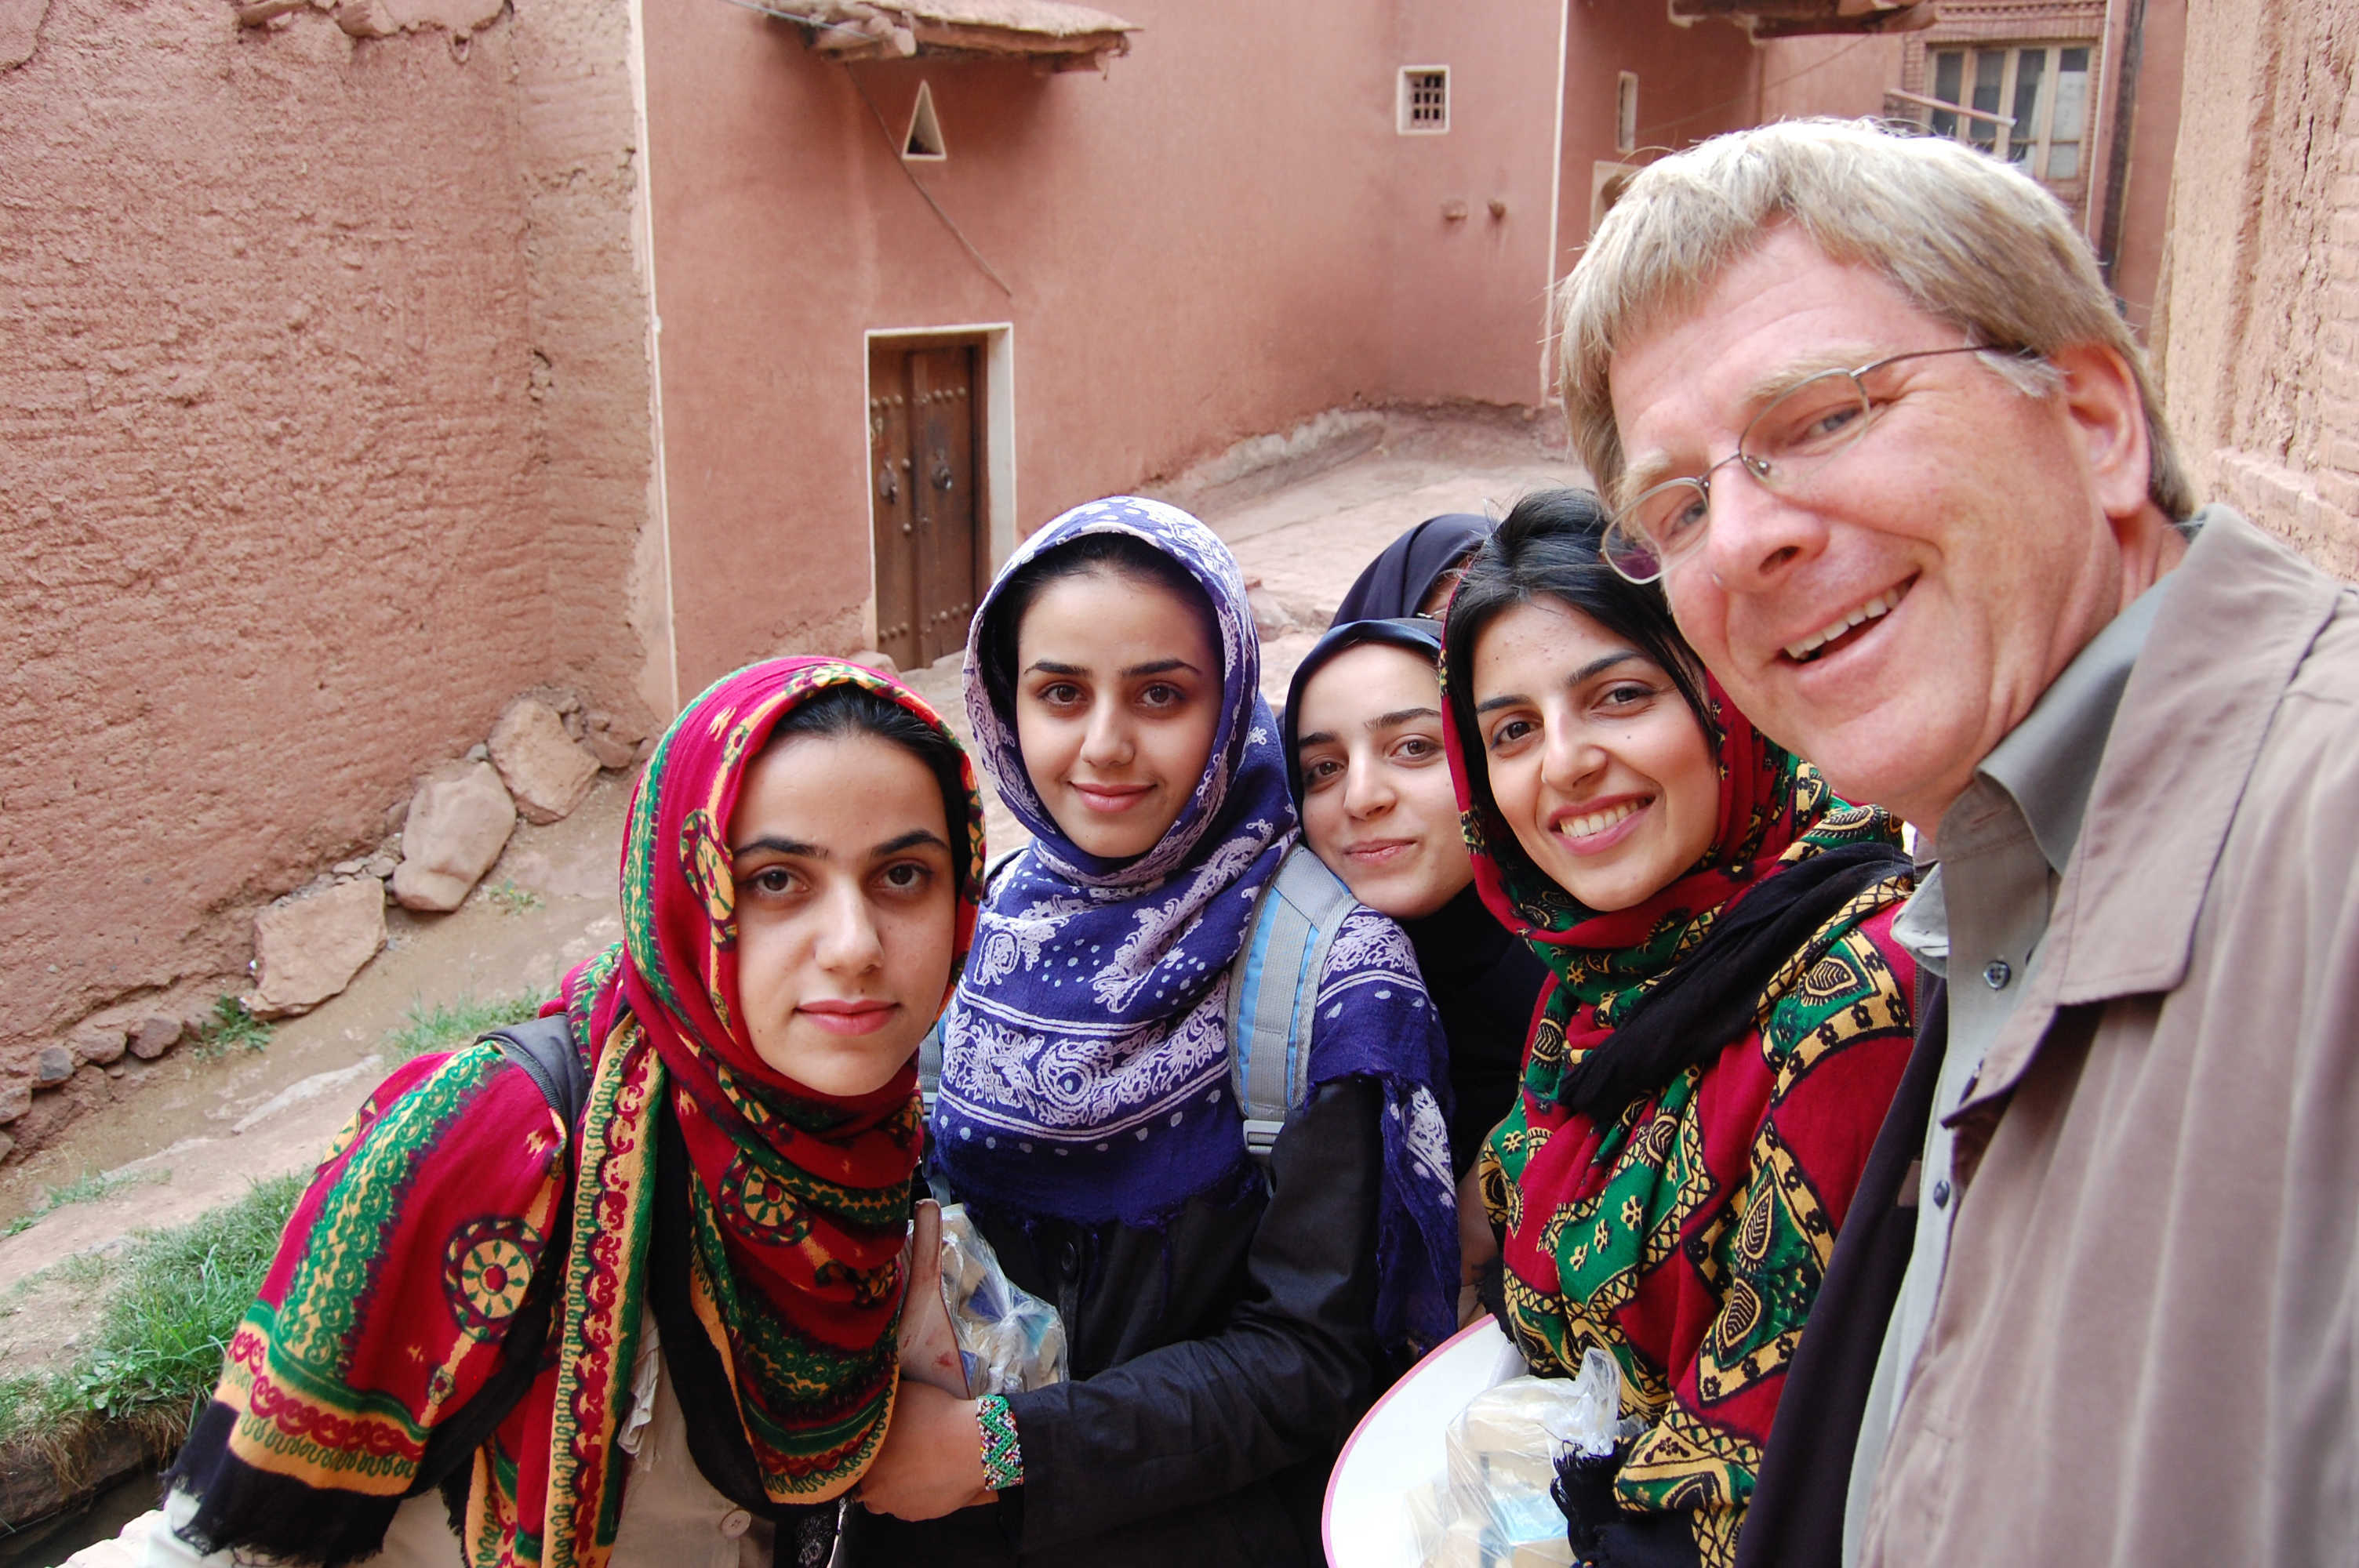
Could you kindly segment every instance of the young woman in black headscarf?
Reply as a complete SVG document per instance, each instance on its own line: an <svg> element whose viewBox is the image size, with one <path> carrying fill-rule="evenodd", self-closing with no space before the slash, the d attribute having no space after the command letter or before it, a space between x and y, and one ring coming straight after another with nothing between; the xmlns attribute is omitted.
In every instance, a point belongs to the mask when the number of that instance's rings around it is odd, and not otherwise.
<svg viewBox="0 0 2359 1568"><path fill-rule="evenodd" d="M1463 567L1495 526L1485 516L1471 514L1448 514L1429 519L1406 531L1365 568L1343 599L1330 625L1408 617L1439 617Z"/></svg>
<svg viewBox="0 0 2359 1568"><path fill-rule="evenodd" d="M1440 623L1420 617L1339 623L1314 646L1294 674L1283 723L1289 781L1310 846L1364 903L1392 916L1406 929L1448 1038L1454 1105L1450 1126L1454 1173L1464 1178L1485 1135L1511 1108L1520 1077L1521 1053L1546 967L1489 914L1475 889L1446 758L1436 664L1440 651Z"/></svg>

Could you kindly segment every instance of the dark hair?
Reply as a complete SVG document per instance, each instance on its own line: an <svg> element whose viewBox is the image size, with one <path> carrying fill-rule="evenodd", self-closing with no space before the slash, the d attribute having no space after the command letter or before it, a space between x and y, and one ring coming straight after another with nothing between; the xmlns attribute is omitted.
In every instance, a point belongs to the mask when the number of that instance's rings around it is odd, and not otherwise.
<svg viewBox="0 0 2359 1568"><path fill-rule="evenodd" d="M1594 493L1569 487L1535 492L1523 497L1470 559L1451 603L1443 636L1451 718L1462 742L1468 776L1478 802L1493 805L1472 683L1476 646L1486 627L1507 609L1542 598L1558 600L1629 643L1667 673L1708 737L1717 735L1695 654L1681 636L1658 586L1631 584L1608 567L1600 550L1607 516Z"/></svg>
<svg viewBox="0 0 2359 1568"><path fill-rule="evenodd" d="M1216 654L1221 645L1208 593L1181 563L1142 538L1122 532L1086 534L1036 556L1016 570L994 597L980 643L984 676L1003 708L1012 701L1017 664L1017 635L1024 617L1045 587L1062 579L1105 570L1162 588L1199 613Z"/></svg>
<svg viewBox="0 0 2359 1568"><path fill-rule="evenodd" d="M970 806L962 773L963 752L951 735L885 696L854 685L834 686L786 712L774 726L762 748L766 752L793 739L870 736L898 745L914 755L933 775L942 794L948 833L962 877L966 869L958 847L963 842Z"/></svg>

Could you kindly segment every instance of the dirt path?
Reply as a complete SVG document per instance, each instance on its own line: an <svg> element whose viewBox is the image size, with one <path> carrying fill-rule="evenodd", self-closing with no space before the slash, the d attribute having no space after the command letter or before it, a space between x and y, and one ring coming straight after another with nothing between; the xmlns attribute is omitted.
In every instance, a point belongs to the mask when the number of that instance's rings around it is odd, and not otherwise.
<svg viewBox="0 0 2359 1568"><path fill-rule="evenodd" d="M436 917L388 910L389 943L345 991L310 1014L277 1025L266 1050L201 1061L185 1050L153 1065L128 1062L116 1102L76 1122L67 1137L0 1177L0 1222L36 1209L45 1189L98 1172L144 1178L102 1199L58 1208L0 1244L0 1361L18 1371L62 1363L87 1321L82 1293L57 1274L33 1278L73 1253L111 1249L132 1230L186 1220L237 1195L250 1180L310 1165L386 1067L385 1043L417 1006L548 992L565 968L619 935L614 868L631 785L608 776L569 819L545 827L520 825L499 862L460 911ZM1274 703L1358 569L1405 527L1441 511L1504 511L1526 489L1563 481L1571 470L1544 450L1538 430L1397 417L1388 423L1386 443L1339 465L1233 504L1209 495L1197 503L1255 576L1302 624L1265 643L1264 688ZM910 675L912 682L965 732L956 658ZM994 797L986 830L995 851L1019 841L1020 829Z"/></svg>

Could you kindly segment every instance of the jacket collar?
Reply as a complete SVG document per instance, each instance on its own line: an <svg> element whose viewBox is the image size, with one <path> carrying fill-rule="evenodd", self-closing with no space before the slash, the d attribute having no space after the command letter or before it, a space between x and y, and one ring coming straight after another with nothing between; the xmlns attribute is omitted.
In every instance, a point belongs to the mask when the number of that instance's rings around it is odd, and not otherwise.
<svg viewBox="0 0 2359 1568"><path fill-rule="evenodd" d="M1994 1042L1965 1110L2009 1091L2028 1067L2056 1009L2173 989L2190 968L2197 919L2229 828L2284 691L2336 603L2341 587L2231 510L2214 505L2199 514L2200 533L2178 568L2115 713L2028 990Z"/></svg>

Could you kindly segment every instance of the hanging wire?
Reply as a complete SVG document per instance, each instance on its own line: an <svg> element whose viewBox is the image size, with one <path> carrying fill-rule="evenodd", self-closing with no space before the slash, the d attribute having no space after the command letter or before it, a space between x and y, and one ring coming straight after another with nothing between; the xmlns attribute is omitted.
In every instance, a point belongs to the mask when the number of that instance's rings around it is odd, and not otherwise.
<svg viewBox="0 0 2359 1568"><path fill-rule="evenodd" d="M850 61L841 62L847 78L875 120L893 158L913 188L986 276L1012 299L1015 292L909 167L885 117L858 76L852 71ZM756 0L726 0L730 4L764 16L811 28L854 33L863 38L872 37L863 29L832 21L810 17L764 5Z"/></svg>

